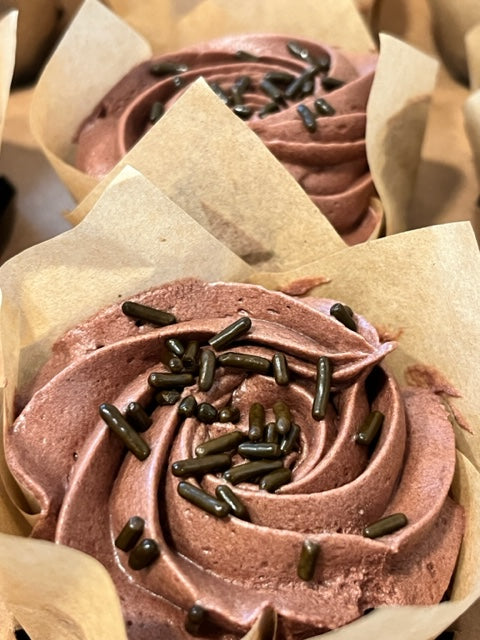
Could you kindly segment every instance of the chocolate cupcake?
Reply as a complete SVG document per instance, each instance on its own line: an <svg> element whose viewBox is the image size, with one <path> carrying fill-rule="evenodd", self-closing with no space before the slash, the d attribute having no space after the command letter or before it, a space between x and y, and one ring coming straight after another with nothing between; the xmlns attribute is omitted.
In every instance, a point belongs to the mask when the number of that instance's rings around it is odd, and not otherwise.
<svg viewBox="0 0 480 640"><path fill-rule="evenodd" d="M253 285L184 280L165 284L100 311L59 339L36 381L31 397L7 434L7 460L18 481L38 502L41 510L32 535L66 544L96 557L109 570L119 594L130 639L214 637L242 638L258 617L278 619L277 640L304 638L343 626L375 608L387 605L426 605L438 603L445 594L454 569L464 527L463 509L448 496L455 466L455 438L448 415L438 395L426 389L401 389L380 362L396 345L380 338L373 326L338 301L314 298L297 299Z"/></svg>

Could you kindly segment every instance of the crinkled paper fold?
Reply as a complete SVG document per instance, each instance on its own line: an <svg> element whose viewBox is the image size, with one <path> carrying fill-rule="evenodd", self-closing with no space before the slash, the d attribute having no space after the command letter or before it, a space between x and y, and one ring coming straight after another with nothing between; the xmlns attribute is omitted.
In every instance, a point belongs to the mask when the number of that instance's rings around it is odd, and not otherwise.
<svg viewBox="0 0 480 640"><path fill-rule="evenodd" d="M373 43L351 0L300 0L292 13L290 0L252 0L233 4L225 0L206 0L197 4L189 11L181 11L174 2L155 0L140 3L112 0L110 5L139 31L134 29L95 0L86 0L38 82L32 104L31 119L32 129L40 145L60 177L78 201L90 194L81 207L69 217L74 224L80 220L119 169L115 169L101 183L73 167L75 133L101 99L122 76L134 66L152 55L152 49L158 52L171 51L195 42L230 33L261 32L286 33L298 37L313 38L356 51L365 52L373 49ZM382 36L379 66L368 103L367 155L376 188L381 197L385 212L387 233L393 233L406 228L408 204L413 192L430 98L435 82L437 63L417 50L388 36ZM197 119L191 108L192 100L182 100L171 109L171 118L164 117L134 146L121 166L127 163L135 167L190 213L185 201L176 200L181 196L179 185L191 179L193 166L198 180L202 182L209 207L219 210L223 208L222 187L238 180L238 158L229 157L228 146L232 133L250 129L205 88L201 94L197 88L195 103L210 120L206 130L195 127ZM208 156L212 162L219 149L224 161L221 172L213 175L201 152L209 142L213 143ZM262 144L253 144L246 157L255 168ZM190 142L188 155L171 149L179 139ZM276 171L278 181L293 181L286 171ZM168 161L168 178L163 169ZM180 160L172 166L173 158Z"/></svg>
<svg viewBox="0 0 480 640"><path fill-rule="evenodd" d="M292 268L290 252L281 245L274 248L277 270L268 272L251 267L135 169L127 166L99 197L91 212L72 230L19 254L0 268L1 305L0 310L0 370L4 429L12 422L15 384L22 388L47 358L53 341L67 329L101 307L129 294L185 275L214 280L258 282L272 288L284 288L291 280L324 281L312 293L345 301L385 331L398 335L399 348L386 363L401 382L409 365L419 363L437 368L459 392L460 398L445 398L451 409L458 442L458 461L454 492L467 511L467 527L450 601L432 607L403 607L379 609L344 628L320 637L338 640L366 640L376 635L394 640L430 640L447 627L480 596L480 481L477 469L480 461L480 399L476 385L480 359L480 292L480 255L469 223L459 223L403 233L352 247L319 252L316 260ZM6 489L2 495L2 543L0 547L0 591L5 607L31 634L33 640L51 637L117 640L125 637L114 587L98 563L78 552L48 543L24 539L25 528L21 515L28 497L18 495L2 461L2 475ZM474 639L475 619L468 616L455 623L460 640ZM249 640L259 640L267 621L260 619L248 635ZM298 209L310 206L300 199Z"/></svg>

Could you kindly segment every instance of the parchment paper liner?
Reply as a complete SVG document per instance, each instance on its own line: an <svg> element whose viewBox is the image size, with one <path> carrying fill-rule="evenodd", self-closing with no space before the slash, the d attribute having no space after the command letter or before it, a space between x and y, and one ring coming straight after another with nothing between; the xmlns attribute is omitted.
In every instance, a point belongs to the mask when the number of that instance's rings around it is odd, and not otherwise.
<svg viewBox="0 0 480 640"><path fill-rule="evenodd" d="M2 141L5 116L8 100L15 61L16 41L16 31L18 15L18 11L10 11L0 17L0 141Z"/></svg>
<svg viewBox="0 0 480 640"><path fill-rule="evenodd" d="M480 24L476 24L473 28L468 31L465 37L465 42L469 72L470 86L473 92L466 101L464 106L465 126L472 151L479 187L480 189Z"/></svg>
<svg viewBox="0 0 480 640"><path fill-rule="evenodd" d="M31 122L33 133L61 179L80 202L98 182L73 167L73 138L80 124L109 89L134 65L151 56L152 50L144 39L95 0L86 0L38 82L32 103ZM381 42L382 54L367 111L367 155L375 184L385 209L387 233L393 233L405 228L407 209L413 191L428 107L437 69L436 62L405 44L384 36ZM320 3L304 0L296 2L294 16L288 0L251 0L234 5L224 0L206 0L184 15L176 14L174 2L151 0L143 3L115 2L115 7L153 39L156 51L173 51L188 44L235 32L275 32L311 37L356 51L373 50L372 40L351 0L324 0ZM137 145L135 163L130 157L127 162L139 169L175 200L163 183L162 169L155 167L160 156L170 157L164 150L169 144L166 121L163 117ZM203 133L193 130L190 121L185 116L181 134L194 140ZM236 176L235 164L224 164L220 178L226 183ZM230 133L217 127L217 147L225 146ZM75 223L93 205L90 199L70 220ZM235 116L231 114L232 128L249 128L245 123L233 123ZM169 168L171 184L181 178ZM217 111L209 100L212 120L217 117ZM205 194L212 193L211 184L205 180ZM203 173L204 156L195 168ZM194 155L196 147L193 143L191 150Z"/></svg>
<svg viewBox="0 0 480 640"><path fill-rule="evenodd" d="M373 633L387 632L392 640L428 640L444 629L480 595L480 571L477 560L480 548L479 475L471 462L479 464L479 400L476 385L479 358L480 328L477 321L480 310L480 258L470 224L460 223L415 231L343 249L289 272L263 273L253 270L182 211L145 178L128 166L101 196L89 216L73 230L19 254L0 268L2 295L0 330L3 421L11 421L16 365L19 369L18 384L23 386L47 357L52 340L100 306L145 288L180 276L193 275L210 280L252 280L276 288L296 278L325 277L328 281L313 293L342 299L385 329L399 332L399 348L387 364L401 381L406 366L419 361L440 369L463 396L448 403L466 420L474 433L468 433L455 424L459 450L455 493L466 509L468 524L451 600L434 607L406 607L380 609L332 634L338 640L371 638ZM79 553L55 545L2 535L0 547L0 593L11 611L36 640L47 637L57 619L62 638L99 638L92 602L100 603L100 637L110 640L125 638L119 628L117 597L92 559L79 558ZM11 518L11 507L3 507L2 526L6 532L23 535L18 520ZM470 639L473 626L460 633L461 640ZM249 638L259 638L256 630L251 630ZM8 504L6 491L1 502ZM281 268L281 251L276 253ZM182 242L187 232L189 244ZM54 603L42 613L48 602Z"/></svg>

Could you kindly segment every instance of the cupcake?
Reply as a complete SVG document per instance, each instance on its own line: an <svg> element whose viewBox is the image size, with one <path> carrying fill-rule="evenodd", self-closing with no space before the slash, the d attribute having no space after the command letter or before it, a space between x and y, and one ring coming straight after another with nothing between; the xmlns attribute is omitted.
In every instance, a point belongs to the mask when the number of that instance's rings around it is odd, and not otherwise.
<svg viewBox="0 0 480 640"><path fill-rule="evenodd" d="M299 299L255 285L205 282L188 279L165 284L105 308L58 339L27 398L18 399L23 409L5 436L7 461L18 482L41 506L32 535L73 547L93 556L107 568L119 593L129 639L180 638L241 638L259 618L276 629L276 639L307 638L345 625L376 608L388 605L433 605L443 600L454 570L464 530L463 508L448 496L455 467L455 436L442 400L430 389L401 388L381 363L396 345L381 338L369 322L336 300L306 297Z"/></svg>
<svg viewBox="0 0 480 640"><path fill-rule="evenodd" d="M196 219L203 225L211 210L224 210L223 195L228 193L235 207L235 158L230 156L231 137L246 137L243 131L252 128L286 167L284 181L295 178L350 243L378 235L385 212L389 234L404 228L409 197L413 191L428 103L434 81L435 63L403 43L384 36L373 82L374 46L360 18L349 3L322 5L312 16L308 3L300 4L293 37L271 36L272 52L253 35L234 35L240 33L290 33L283 14L268 2L233 12L203 3L180 17L167 2L162 28L157 31L156 44L161 43L161 56L155 55L137 33L92 0L83 6L38 82L32 106L32 129L53 164L76 198L85 198L85 205L68 218L77 224L115 174L127 163L137 168L187 211L186 194L193 180L206 182L203 206ZM195 80L202 73L225 100L239 102L230 106L239 114L236 126L229 121L222 100L203 97L195 107L203 112L207 124L197 127L192 112L192 91L201 81L177 89L178 85ZM215 69L201 53L200 42L226 45L219 53L231 67L215 79ZM122 106L110 104L110 91L126 75L127 92L136 91L128 82L139 83L148 95L120 97L129 105L122 116ZM283 81L307 73L299 91L265 77L274 68L284 69ZM162 65L152 75L152 59L178 62L180 71L162 76ZM235 83L249 68L256 80L253 91ZM243 50L264 60L242 63L234 54ZM135 23L139 25L152 9L141 7L135 14ZM300 148L282 137L287 128L301 141ZM396 79L397 60L401 59L407 73ZM174 138L187 146L188 152L172 148ZM219 157L226 161L214 173L208 171ZM242 175L249 157L236 158ZM311 222L320 224L328 218L312 213ZM188 59L182 61L168 51L184 52ZM262 189L263 172L258 171L256 189ZM114 167L101 181L86 171L102 175ZM295 43L298 57L285 47ZM353 218L345 223L347 209ZM205 154L212 155L211 162L205 162ZM217 188L209 188L215 177ZM134 66L141 68L129 76ZM334 47L318 44L332 42ZM169 109L158 119L164 107ZM82 170L75 166L75 156ZM100 144L96 134L101 130Z"/></svg>
<svg viewBox="0 0 480 640"><path fill-rule="evenodd" d="M77 634L101 633L102 637L230 637L273 637L307 636L336 627L335 637L367 638L380 629L400 629L402 639L429 640L447 627L480 593L480 578L476 567L478 472L458 450L454 464L453 419L457 444L477 461L475 376L464 379L465 368L475 372L476 316L479 302L470 274L478 268L478 250L468 224L421 230L345 249L288 272L264 274L247 266L140 175L127 170L106 190L87 218L76 228L9 261L0 270L2 293L0 332L6 386L2 388L8 461L34 513L27 516L38 539L2 538L0 564L5 602L34 640L69 619ZM244 475L259 444L268 465ZM132 439L122 417L129 407L129 422L141 426ZM226 435L228 451L207 451ZM199 369L189 370L198 337ZM393 529L384 529L383 516L393 516ZM152 308L161 319L162 327L152 325ZM29 593L30 618L21 599ZM114 585L107 587L104 567L110 572ZM174 249L187 236L188 250ZM47 564L55 579L45 584ZM269 289L239 282L244 280L260 282ZM444 299L455 299L457 304L445 308ZM461 552L455 561L465 521Z"/></svg>
<svg viewBox="0 0 480 640"><path fill-rule="evenodd" d="M314 42L282 36L259 34L221 38L153 59L136 66L109 91L81 126L77 134L76 167L97 178L103 178L164 113L193 81L202 76L218 96L256 132L272 153L294 177L343 238L350 243L366 240L380 223L380 212L371 203L376 193L368 166L365 143L366 109L376 63L376 56L348 52Z"/></svg>

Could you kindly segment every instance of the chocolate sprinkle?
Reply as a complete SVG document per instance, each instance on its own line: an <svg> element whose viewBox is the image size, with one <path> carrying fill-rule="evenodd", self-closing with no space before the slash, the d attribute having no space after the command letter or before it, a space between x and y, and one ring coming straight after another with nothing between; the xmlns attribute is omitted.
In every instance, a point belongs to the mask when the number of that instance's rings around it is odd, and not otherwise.
<svg viewBox="0 0 480 640"><path fill-rule="evenodd" d="M149 538L145 538L132 550L129 556L128 563L131 568L135 570L140 570L152 564L160 555L160 551L157 542L154 540Z"/></svg>
<svg viewBox="0 0 480 640"><path fill-rule="evenodd" d="M330 307L330 314L350 330L355 331L357 330L357 326L355 320L353 319L351 309L347 307L341 303L337 302Z"/></svg>
<svg viewBox="0 0 480 640"><path fill-rule="evenodd" d="M297 111L300 116L305 127L309 132L314 133L317 128L315 115L305 104L301 104L297 106Z"/></svg>
<svg viewBox="0 0 480 640"><path fill-rule="evenodd" d="M192 635L196 635L200 633L200 628L206 617L206 611L202 606L198 604L194 604L188 611L185 620L185 630Z"/></svg>
<svg viewBox="0 0 480 640"><path fill-rule="evenodd" d="M235 430L204 442L197 446L195 450L196 455L200 457L211 454L222 453L236 449L239 445L247 439L247 437L242 431Z"/></svg>
<svg viewBox="0 0 480 640"><path fill-rule="evenodd" d="M282 468L275 469L270 472L262 478L259 484L260 489L265 490L269 492L275 492L279 488L284 485L291 481L292 473L290 469L285 467L280 467Z"/></svg>
<svg viewBox="0 0 480 640"><path fill-rule="evenodd" d="M107 425L123 442L128 449L141 461L145 460L150 455L150 447L126 420L115 406L107 403L104 403L99 406L99 413L101 417Z"/></svg>
<svg viewBox="0 0 480 640"><path fill-rule="evenodd" d="M369 446L373 442L382 426L384 419L384 414L376 409L370 413L365 419L355 437L355 441L360 444Z"/></svg>
<svg viewBox="0 0 480 640"><path fill-rule="evenodd" d="M197 407L197 401L193 395L188 395L181 400L178 406L177 412L180 416L185 418L193 416L195 414Z"/></svg>
<svg viewBox="0 0 480 640"><path fill-rule="evenodd" d="M177 487L178 494L191 503L214 516L222 518L227 516L229 513L229 507L225 502L221 501L207 493L200 488L186 481L180 481Z"/></svg>
<svg viewBox="0 0 480 640"><path fill-rule="evenodd" d="M388 516L366 526L363 532L364 537L372 538L372 539L393 533L409 524L407 518L404 513L397 513Z"/></svg>
<svg viewBox="0 0 480 640"><path fill-rule="evenodd" d="M297 568L297 574L300 579L306 581L310 581L314 576L320 548L318 543L307 539L303 543Z"/></svg>
<svg viewBox="0 0 480 640"><path fill-rule="evenodd" d="M319 421L325 418L327 408L330 394L332 372L332 368L330 360L327 356L320 356L317 363L316 391L313 403L312 412L312 416L315 420Z"/></svg>
<svg viewBox="0 0 480 640"><path fill-rule="evenodd" d="M248 316L244 316L229 325L209 339L208 343L216 350L222 349L228 345L236 339L249 331L251 327L251 320Z"/></svg>
<svg viewBox="0 0 480 640"><path fill-rule="evenodd" d="M124 551L130 551L137 543L143 533L145 522L140 516L132 516L126 523L117 537L114 544L118 548Z"/></svg>
<svg viewBox="0 0 480 640"><path fill-rule="evenodd" d="M219 454L207 455L196 458L190 458L183 460L175 461L172 465L172 473L178 477L186 477L206 474L225 470L231 466L231 459L229 455L224 453L217 453Z"/></svg>
<svg viewBox="0 0 480 640"><path fill-rule="evenodd" d="M332 105L323 98L317 98L314 102L314 106L316 111L318 115L323 116L333 116L336 112Z"/></svg>
<svg viewBox="0 0 480 640"><path fill-rule="evenodd" d="M132 401L127 406L125 413L125 417L128 423L138 432L145 432L152 425L153 421L151 417L147 413L143 407L138 402Z"/></svg>
<svg viewBox="0 0 480 640"><path fill-rule="evenodd" d="M160 326L164 326L176 323L176 319L173 314L131 301L125 301L121 307L122 311L125 315L151 323Z"/></svg>
<svg viewBox="0 0 480 640"><path fill-rule="evenodd" d="M219 365L230 367L243 369L247 371L268 374L271 368L271 364L269 360L260 356L235 352L227 352L218 356L217 360Z"/></svg>
<svg viewBox="0 0 480 640"><path fill-rule="evenodd" d="M222 475L226 480L234 485L242 482L251 480L259 476L264 475L281 468L283 464L281 460L264 461L255 461L242 464L232 467Z"/></svg>
<svg viewBox="0 0 480 640"><path fill-rule="evenodd" d="M232 514L237 517L244 520L250 520L249 515L246 507L244 504L232 490L228 485L218 485L215 491L216 495L219 500L223 500L229 507Z"/></svg>
<svg viewBox="0 0 480 640"><path fill-rule="evenodd" d="M211 424L217 420L218 413L216 408L212 404L205 402L199 404L196 411L196 415L199 421L207 424Z"/></svg>

